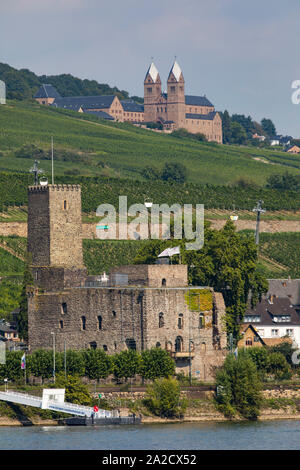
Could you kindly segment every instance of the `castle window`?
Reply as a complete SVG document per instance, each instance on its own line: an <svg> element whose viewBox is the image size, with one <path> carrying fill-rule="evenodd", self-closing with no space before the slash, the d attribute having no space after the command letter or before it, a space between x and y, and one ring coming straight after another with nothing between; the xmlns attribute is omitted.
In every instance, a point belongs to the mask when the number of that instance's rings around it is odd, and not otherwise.
<svg viewBox="0 0 300 470"><path fill-rule="evenodd" d="M116 318L116 311L113 310L112 313L113 317Z"/></svg>
<svg viewBox="0 0 300 470"><path fill-rule="evenodd" d="M206 343L204 342L202 342L201 347L201 351L205 353L206 351Z"/></svg>
<svg viewBox="0 0 300 470"><path fill-rule="evenodd" d="M118 343L114 342L114 347L116 351L117 348L117 344Z"/></svg>
<svg viewBox="0 0 300 470"><path fill-rule="evenodd" d="M67 202L68 201L64 200L63 209L66 210L67 210Z"/></svg>
<svg viewBox="0 0 300 470"><path fill-rule="evenodd" d="M204 315L202 314L200 314L199 319L199 327L198 325L199 329L205 328L204 327Z"/></svg>
<svg viewBox="0 0 300 470"><path fill-rule="evenodd" d="M81 328L82 330L86 330L86 318L87 317L83 316L81 318Z"/></svg>
<svg viewBox="0 0 300 470"><path fill-rule="evenodd" d="M63 329L63 321L61 320L60 319L59 324L60 329Z"/></svg>
<svg viewBox="0 0 300 470"><path fill-rule="evenodd" d="M91 342L90 345L90 349L97 349L97 343L95 342Z"/></svg>
<svg viewBox="0 0 300 470"><path fill-rule="evenodd" d="M61 308L61 313L63 314L67 314L67 303L63 302L65 303L62 303Z"/></svg>
<svg viewBox="0 0 300 470"><path fill-rule="evenodd" d="M181 329L183 328L183 314L179 314L178 321L178 328Z"/></svg>
<svg viewBox="0 0 300 470"><path fill-rule="evenodd" d="M125 342L128 349L131 350L136 350L136 341L132 338L127 338Z"/></svg>
<svg viewBox="0 0 300 470"><path fill-rule="evenodd" d="M164 325L164 316L163 312L160 312L159 315L159 328L162 328Z"/></svg>
<svg viewBox="0 0 300 470"><path fill-rule="evenodd" d="M183 350L183 340L181 336L177 336L176 340L175 341L175 352L182 352Z"/></svg>
<svg viewBox="0 0 300 470"><path fill-rule="evenodd" d="M166 280L164 277L162 280L162 286L166 286Z"/></svg>
<svg viewBox="0 0 300 470"><path fill-rule="evenodd" d="M98 330L101 330L102 328L102 316L98 316L97 320L98 318Z"/></svg>
<svg viewBox="0 0 300 470"><path fill-rule="evenodd" d="M156 343L156 348L160 348L161 347L161 343L159 342Z"/></svg>
<svg viewBox="0 0 300 470"><path fill-rule="evenodd" d="M108 350L108 349L107 345L103 345L103 350L107 352Z"/></svg>

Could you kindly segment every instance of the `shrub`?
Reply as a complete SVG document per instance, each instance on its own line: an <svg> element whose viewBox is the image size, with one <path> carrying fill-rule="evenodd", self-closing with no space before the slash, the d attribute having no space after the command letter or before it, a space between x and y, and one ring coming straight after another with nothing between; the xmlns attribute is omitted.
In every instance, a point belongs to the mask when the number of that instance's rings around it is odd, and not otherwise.
<svg viewBox="0 0 300 470"><path fill-rule="evenodd" d="M147 391L148 395L148 399L147 403L152 412L159 416L168 418L178 416L182 416L186 409L186 400L180 398L180 388L179 384L177 380L172 378L165 378L161 379L156 379L153 384L149 385Z"/></svg>
<svg viewBox="0 0 300 470"><path fill-rule="evenodd" d="M256 420L259 415L262 402L261 389L262 385L258 375L256 367L254 363L250 358L246 351L240 351L237 358L232 354L228 355L221 369L217 372L216 381L217 388L215 398L217 409L223 413L227 417L231 418L237 414L249 420Z"/></svg>

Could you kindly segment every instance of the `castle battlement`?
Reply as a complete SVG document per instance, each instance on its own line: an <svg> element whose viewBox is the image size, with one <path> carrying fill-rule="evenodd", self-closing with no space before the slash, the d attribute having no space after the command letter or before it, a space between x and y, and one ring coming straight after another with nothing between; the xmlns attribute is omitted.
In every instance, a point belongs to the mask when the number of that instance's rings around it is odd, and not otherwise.
<svg viewBox="0 0 300 470"><path fill-rule="evenodd" d="M49 191L47 190L54 191L80 191L82 187L78 184L50 184L48 185L43 185L45 186L40 185L36 186L29 186L28 188L28 192L38 192L36 193L42 192Z"/></svg>

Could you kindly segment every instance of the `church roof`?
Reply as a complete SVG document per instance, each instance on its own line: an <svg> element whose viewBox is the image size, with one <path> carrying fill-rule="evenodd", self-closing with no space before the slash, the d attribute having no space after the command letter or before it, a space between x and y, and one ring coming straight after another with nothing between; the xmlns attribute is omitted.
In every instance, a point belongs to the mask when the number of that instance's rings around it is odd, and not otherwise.
<svg viewBox="0 0 300 470"><path fill-rule="evenodd" d="M172 72L177 81L178 82L182 73L182 71L179 65L176 60L175 61L170 71L169 76L169 78Z"/></svg>
<svg viewBox="0 0 300 470"><path fill-rule="evenodd" d="M146 74L146 78L148 74L149 74L154 82L156 82L156 80L158 76L158 74L159 74L157 69L153 62L152 62Z"/></svg>
<svg viewBox="0 0 300 470"><path fill-rule="evenodd" d="M187 118L185 119L191 119L208 120L213 120L215 117L217 113L217 112L214 111L207 114L200 114L186 113L185 117Z"/></svg>
<svg viewBox="0 0 300 470"><path fill-rule="evenodd" d="M121 103L124 111L129 112L144 112L144 106L140 104L136 103L132 100L122 100Z"/></svg>
<svg viewBox="0 0 300 470"><path fill-rule="evenodd" d="M204 96L200 96L186 95L185 98L185 103L186 105L203 106L208 106L213 107L213 104Z"/></svg>
<svg viewBox="0 0 300 470"><path fill-rule="evenodd" d="M109 108L115 98L115 95L98 95L94 96L86 96L68 97L55 99L54 105L61 108L72 109L72 107L76 108L89 109L101 109Z"/></svg>
<svg viewBox="0 0 300 470"><path fill-rule="evenodd" d="M34 96L34 98L59 98L61 97L54 86L50 84L42 84L42 85Z"/></svg>
<svg viewBox="0 0 300 470"><path fill-rule="evenodd" d="M114 121L114 118L110 115L107 113L103 111L86 111L83 113L88 114L95 115L97 117L101 119L112 120Z"/></svg>

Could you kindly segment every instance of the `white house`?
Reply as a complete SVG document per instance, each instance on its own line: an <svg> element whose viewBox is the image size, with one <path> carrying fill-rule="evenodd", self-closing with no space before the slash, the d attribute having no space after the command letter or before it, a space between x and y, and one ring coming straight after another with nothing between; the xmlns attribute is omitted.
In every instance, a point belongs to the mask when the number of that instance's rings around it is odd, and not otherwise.
<svg viewBox="0 0 300 470"><path fill-rule="evenodd" d="M287 337L292 339L294 344L300 349L300 317L296 309L292 304L290 298L286 297L279 298L274 295L270 295L268 299L264 299L256 305L254 309L248 309L245 314L244 319L244 324L251 324L259 334L262 339L271 339Z"/></svg>

